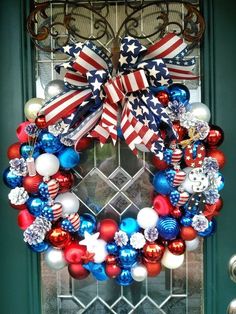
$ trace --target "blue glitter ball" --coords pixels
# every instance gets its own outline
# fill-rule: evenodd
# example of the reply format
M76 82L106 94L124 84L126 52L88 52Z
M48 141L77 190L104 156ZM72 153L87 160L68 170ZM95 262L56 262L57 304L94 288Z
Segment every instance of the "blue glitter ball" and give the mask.
M189 217L183 216L180 221L181 225L186 226L191 226L192 225L192 221L191 217Z
M171 240L176 238L179 233L180 229L179 228L179 224L176 219L172 218L173 217L165 216L167 217L162 217L158 220L157 224L157 228L160 236L166 240Z
M18 176L11 172L9 166L8 168L4 170L3 175L3 180L6 186L13 189L16 187L20 187L22 186L22 182L23 178L22 176Z
M39 138L39 142L41 146L41 147L45 152L50 153L56 153L60 151L64 146L60 141L59 138L48 132L44 133L41 133L40 137Z
M33 153L32 157L35 159L40 155L40 145L37 143L36 143L33 148L33 146L26 144L28 143L23 143L20 148L20 153L23 158L26 159Z

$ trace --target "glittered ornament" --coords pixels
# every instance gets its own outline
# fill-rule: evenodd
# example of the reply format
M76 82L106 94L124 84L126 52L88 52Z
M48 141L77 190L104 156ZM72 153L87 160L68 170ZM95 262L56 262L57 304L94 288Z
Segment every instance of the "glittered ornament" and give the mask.
M73 186L74 182L74 177L73 173L69 171L59 170L59 171L51 177L54 179L56 179L59 184L59 190L61 193L69 191Z
M37 174L38 175L32 176L25 176L23 179L23 186L28 193L32 194L36 194L38 192L38 188L40 184L43 180L43 177Z
M176 219L167 216L165 217L161 217L158 222L157 224L157 228L159 233L162 238L169 240L175 239L177 236L179 232L179 225Z
M150 242L153 242L158 239L158 232L156 227L149 227L145 229L144 232L145 239Z
M146 242L145 238L143 234L139 232L135 233L133 233L130 238L130 244L133 248L138 249L144 248L142 247L144 246Z
M20 176L24 176L26 175L28 171L26 163L24 159L25 158L15 158L9 161L10 167L10 171L14 174Z
M16 130L16 135L19 141L19 142L23 143L28 141L28 135L25 130L25 129L30 123L29 121L25 121L25 122L20 123Z
M167 106L169 101L169 95L167 91L159 91L156 95L157 98L162 105Z

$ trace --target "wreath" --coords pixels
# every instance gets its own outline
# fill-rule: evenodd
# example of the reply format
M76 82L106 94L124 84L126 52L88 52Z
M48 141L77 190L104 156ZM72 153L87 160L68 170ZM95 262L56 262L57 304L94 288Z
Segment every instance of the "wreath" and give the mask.
M3 177L5 183L11 190L8 196L10 205L18 210L18 225L23 230L23 240L33 252L44 253L47 265L56 271L66 266L71 276L76 279L84 279L91 273L98 281L114 278L119 285L129 285L134 281L142 281L148 276L157 276L163 267L174 269L181 266L184 260L185 250L195 250L198 246L200 237L206 238L215 232L216 226L215 218L223 206L219 191L224 187L224 179L219 171L225 163L225 156L217 147L223 142L224 134L220 127L210 124L210 111L204 103L190 103L190 93L186 85L172 82L199 78L192 72L196 60L188 55L188 49L182 38L170 33L146 49L137 39L126 37L121 40L119 64L116 73L108 56L92 42L78 43L65 46L60 50L71 58L55 68L60 73L63 69L64 81L56 80L49 82L45 89L46 100L34 97L25 104L24 112L27 120L18 126L16 134L19 141L8 148L9 167L5 171ZM80 164L80 152L89 148L94 140L103 145L110 140L115 146L118 141L124 141L138 158L141 152L151 152L153 156L152 161L156 171L152 182L154 189L153 206L140 209L136 218L126 217L119 222L109 218L99 220L90 212L80 213L80 201L73 192L74 180L74 168Z

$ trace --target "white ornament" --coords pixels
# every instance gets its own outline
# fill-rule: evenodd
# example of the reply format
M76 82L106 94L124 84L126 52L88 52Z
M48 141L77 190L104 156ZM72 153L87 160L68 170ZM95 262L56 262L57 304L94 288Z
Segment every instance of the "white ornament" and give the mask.
M97 239L99 240L95 241L93 248L89 250L88 251L95 254L93 258L95 263L100 263L104 262L108 254L107 250L106 249L107 242L102 239Z
M86 246L88 251L91 252L93 252L100 234L99 232L92 234L91 234L86 231L84 233L84 239L79 242L80 245L82 245Z
M134 280L138 282L144 281L147 277L147 269L144 265L140 264L138 264L134 266L131 269L131 275Z
M194 102L196 103L192 103L191 106L190 112L193 116L194 118L207 122L209 122L211 117L211 113L208 107L204 104L200 102Z
M59 270L65 267L67 263L66 262L64 258L64 256L63 251L58 249L52 248L51 248L47 250L45 254L45 261L48 266L52 269L55 270Z
M168 249L166 249L161 261L162 265L169 269L175 269L179 267L183 264L184 260L184 254L180 255L175 255L171 253Z
M185 179L181 185L181 189L182 188L187 192L191 194L194 193L199 193L204 191L208 188L209 184L209 179L203 171L203 169L201 168L195 168L187 167L189 168L185 168L184 170L187 174Z
M37 173L41 175L42 176L49 177L53 175L59 170L59 165L60 167L59 159L54 155L49 153L45 153L36 158L35 165Z
M66 216L77 212L79 208L80 203L78 198L72 193L70 192L60 193L55 199L55 202L58 202L62 204L62 213L63 217L67 217Z
M151 208L147 207L142 209L138 212L137 218L137 222L140 227L144 229L148 228L149 227L156 227L157 222L159 218L159 217L155 210Z
M197 249L199 245L200 241L198 237L197 237L194 239L189 241L185 241L186 246L186 250L188 251L192 251Z
M139 232L138 232L131 234L130 242L131 246L136 249L142 249L146 242L145 238L143 234Z

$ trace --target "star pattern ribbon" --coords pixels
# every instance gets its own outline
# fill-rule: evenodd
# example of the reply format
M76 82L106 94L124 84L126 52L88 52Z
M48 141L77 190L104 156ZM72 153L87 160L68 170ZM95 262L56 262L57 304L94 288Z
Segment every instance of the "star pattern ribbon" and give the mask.
M191 72L195 63L194 57L185 61L184 57L187 52L187 46L182 39L173 33L169 33L155 44L146 49L138 40L131 37L124 37L121 42L119 64L116 76L112 76L112 63L108 56L98 47L89 41L65 46L61 50L70 56L71 60L56 67L58 73L63 67L66 72L64 78L65 84L68 90L49 100L39 114L44 114L47 124L51 125L74 112L74 116L67 133L62 135L66 139L72 140L75 144L86 135L97 138L103 145L110 137L115 145L117 138L117 128L120 124L124 139L134 154L138 155L138 147L144 146L146 150L152 152L162 160L164 155L164 144L159 131L159 125L163 123L166 127L168 139L173 141L177 136L169 116L153 94L150 88L169 85L173 79L193 79L197 77Z

